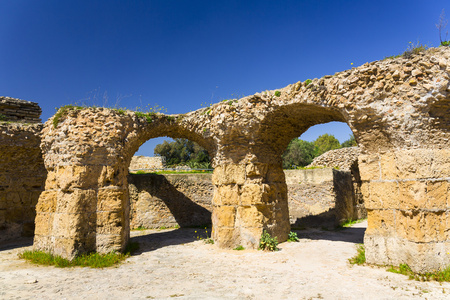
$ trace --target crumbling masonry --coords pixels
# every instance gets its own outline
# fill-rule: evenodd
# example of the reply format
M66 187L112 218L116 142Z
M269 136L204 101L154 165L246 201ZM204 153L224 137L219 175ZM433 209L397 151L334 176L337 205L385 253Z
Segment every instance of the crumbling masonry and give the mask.
M399 58L367 63L357 68L303 83L299 82L275 91L267 91L240 99L223 102L183 115L152 114L151 121L130 111L124 113L110 109L98 108L72 110L53 125L53 118L46 122L42 131L41 147L48 176L37 206L34 247L68 257L87 251L123 250L129 238L129 207L127 169L133 155L147 139L163 136L188 138L204 147L213 158L214 171L212 180L215 187L212 218L215 243L220 247L257 247L263 228L283 242L290 231L286 184L280 157L292 138L297 137L313 125L333 121L346 122L353 132L360 148L359 166L362 183L361 188L368 214L368 226L365 236L366 256L368 263L393 264L408 263L414 271L422 272L441 268L450 264L450 206L449 198L450 164L449 136L450 94L449 88L450 48L442 47L432 49L408 59Z

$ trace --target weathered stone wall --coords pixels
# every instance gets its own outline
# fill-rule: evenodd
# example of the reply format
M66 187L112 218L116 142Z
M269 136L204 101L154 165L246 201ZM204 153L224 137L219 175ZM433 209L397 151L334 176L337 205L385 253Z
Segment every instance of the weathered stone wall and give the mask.
M41 123L40 114L41 116L41 109L37 103L32 102L13 98L0 96L0 115L4 116L0 118L0 121L18 122L25 123Z
M367 249L365 258L371 263L399 265L405 263L413 267L415 271L437 270L444 266L450 265L450 209L450 149L416 149L386 152L382 154L364 155L359 156L359 164L361 169L362 189L368 214L368 226L364 240Z
M360 173L358 165L358 158L360 154L360 149L357 147L348 147L329 151L314 159L312 163L307 167L312 167L321 166L325 167L338 168L342 170L350 171L352 178L353 199L354 203L353 206L356 208L354 218L357 219L362 219L367 217L367 212L365 207L364 202L363 196L361 190L361 182Z
M161 169L165 168L165 157L158 156L154 157L140 156L133 156L129 167L130 170L151 169Z
M388 186L397 183L398 189L391 195L381 195L380 205L367 205L369 225L365 239L368 262L409 263L414 272L446 267L450 261L443 253L450 252L450 239L448 235L448 221L438 235L430 224L448 216L450 212L447 202L449 174L448 162L450 143L450 47L431 48L417 55L367 63L359 67L307 82L299 82L286 87L216 104L196 111L178 115L150 114L145 115L99 108L74 109L61 116L56 127L51 118L44 126L41 146L48 175L45 192L41 194L37 208L35 247L68 257L84 252L95 250L101 252L123 249L128 241L129 224L127 171L131 158L147 139L163 136L187 138L201 145L212 157L214 190L212 219L215 244L220 247L257 247L262 231L266 230L281 242L286 240L290 229L286 183L282 167L281 155L292 138L299 136L313 125L335 121L347 122L362 152L358 161L363 185L362 192L365 199L372 198L378 185L387 185L381 191L389 191ZM394 211L402 224L389 222ZM385 162L396 165L396 169L386 169ZM403 186L417 182L410 190ZM408 168L404 170L405 161L409 161ZM424 185L426 194L420 193Z
M42 124L26 125L18 123L10 123L0 122L0 242L22 236L33 236L34 231L35 207L40 194L44 189L44 185L46 176L46 172L39 147L40 139L38 135L42 128Z
M131 210L130 215L131 219L130 228L136 228L141 227L150 228L181 226L200 226L211 223L212 201L214 188L211 179L211 174L167 174L163 175L149 174L140 174L136 175L128 175ZM291 225L298 227L318 226L333 227L347 220L354 219L356 209L353 204L352 186L350 172L328 169L298 170L285 170L286 182L288 190L288 204Z
M213 191L213 186L211 180L212 174L167 174L163 175L151 174L140 174L136 175L130 174L128 177L131 209L130 218L131 216L130 227L134 228L142 227L146 228L171 227L178 225L183 227L190 226L199 226L211 223L211 218Z

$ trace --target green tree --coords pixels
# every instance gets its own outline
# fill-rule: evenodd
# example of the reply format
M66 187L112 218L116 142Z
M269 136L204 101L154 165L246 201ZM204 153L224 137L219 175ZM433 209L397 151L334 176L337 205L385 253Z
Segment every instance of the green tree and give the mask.
M341 148L341 145L339 141L332 135L328 134L325 134L320 136L314 141L314 145L316 148L316 155L319 156L328 151Z
M286 150L282 155L283 163L283 169L290 169L294 168L298 166L305 166L311 163L315 156L315 147L313 143L302 140L295 138L289 144Z
M353 134L351 134L349 139L343 142L341 145L342 148L348 147L352 147L357 146L357 143Z
M156 145L154 151L154 155L165 156L167 166L173 166L181 164L188 165L193 168L211 168L210 159L208 152L196 143L187 139L178 138L171 142L165 141L161 144Z

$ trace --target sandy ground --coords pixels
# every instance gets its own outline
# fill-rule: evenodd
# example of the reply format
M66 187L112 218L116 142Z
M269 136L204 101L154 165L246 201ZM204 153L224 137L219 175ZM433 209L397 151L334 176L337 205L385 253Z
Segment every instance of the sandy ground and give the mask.
M7 245L0 246L0 299L450 299L450 283L425 282L411 281L406 276L386 272L384 268L365 266L351 266L347 260L356 254L356 244L362 242L366 224L362 223L341 231L326 231L315 229L297 231L301 242L280 244L281 252L265 252L253 250L222 250L197 239L197 235L205 230L194 229L152 230L132 232L132 241L140 242L140 250L120 266L104 269L39 267L18 259L17 254L29 248L31 241L26 239Z

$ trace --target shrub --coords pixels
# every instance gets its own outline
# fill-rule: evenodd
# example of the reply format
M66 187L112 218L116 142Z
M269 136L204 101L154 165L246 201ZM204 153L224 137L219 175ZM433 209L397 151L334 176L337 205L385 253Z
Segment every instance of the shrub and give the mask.
M275 251L280 250L277 248L278 242L277 237L271 237L271 235L265 230L264 229L260 240L259 247L260 250Z
M275 91L275 96L277 97L281 96L281 92L279 91Z
M288 237L287 241L290 242L298 242L299 240L298 235L297 237L297 233L291 231L288 236Z

